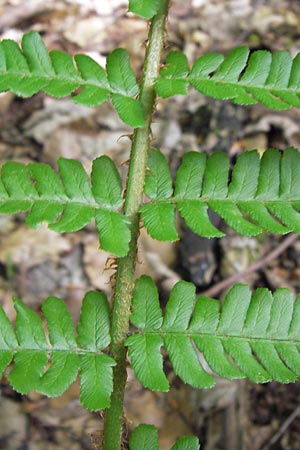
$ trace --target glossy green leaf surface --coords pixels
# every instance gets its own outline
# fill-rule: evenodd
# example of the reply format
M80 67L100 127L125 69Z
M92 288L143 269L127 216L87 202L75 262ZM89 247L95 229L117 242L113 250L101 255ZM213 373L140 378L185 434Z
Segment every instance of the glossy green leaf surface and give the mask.
M131 433L130 437L129 446L130 450L159 450L158 439L158 430L152 425L141 424Z
M90 182L88 175L80 162L72 159L59 158L58 163L59 177L50 166L43 163L32 163L28 165L15 162L7 162L2 167L0 175L0 214L11 214L21 211L28 211L29 213L26 219L27 224L32 227L37 227L43 222L47 222L52 230L59 232L72 232L82 229L95 217L101 248L118 256L127 255L130 239L129 222L127 218L118 211L123 205L121 178L113 161L106 156L102 156L94 160Z
M166 59L166 66L161 69L161 77L156 80L156 92L162 97L167 97L179 94L185 94L188 83L201 93L216 99L230 100L237 104L248 105L258 103L272 109L287 109L300 106L300 82L297 72L299 68L299 54L292 59L291 55L286 51L276 51L272 53L265 50L258 50L251 53L247 47L243 46L232 50L225 56L218 53L209 53L202 56L195 61L191 69L180 63L184 61L184 55L178 52L170 52ZM181 72L177 67L182 67Z
M29 97L42 90L47 94L59 98L63 98L72 95L71 100L76 103L91 107L97 106L105 102L111 95L113 104L123 121L130 126L136 128L144 125L144 112L141 104L136 98L139 89L132 69L130 65L128 53L123 49L115 49L107 59L107 72L95 61L87 55L77 55L73 58L63 51L55 50L48 52L40 35L35 30L23 35L21 48L12 40L7 39L0 42L0 92L11 91L20 96Z
M189 66L188 61L185 55L178 51L171 51L167 56L165 65L160 72L161 78L156 80L156 91L159 96L166 98L177 94L186 95L187 93L188 83L187 78L189 71Z
M256 150L246 152L240 155L231 171L229 158L225 153L217 152L208 157L196 152L188 152L183 158L176 175L175 186L173 191L171 174L163 155L159 156L159 152L153 150L149 157L147 177L144 191L150 201L140 207L141 215L148 233L155 239L172 241L176 239L176 232L175 210L177 210L189 228L198 235L205 237L221 237L225 234L211 223L211 212L218 214L231 228L241 235L254 236L266 231L273 233L283 234L293 231L298 233L300 229L300 151L294 148L288 148L283 152L273 149L266 150L261 157Z
M2 373L13 359L13 365L8 374L7 378L14 389L23 394L27 394L31 391L36 391L48 396L53 397L63 394L75 380L80 370L80 398L84 407L92 411L103 409L109 407L112 388L112 368L115 364L114 360L102 352L110 342L110 333L109 308L107 299L102 292L88 292L83 300L77 339L75 335L72 319L63 301L54 297L49 297L44 303L42 309L47 324L49 343L47 339L41 318L18 299L14 299L16 314L16 333L0 305L0 368Z
M146 19L150 19L158 12L160 4L160 0L129 0L129 11L141 17Z
M200 449L199 440L194 436L185 436L177 441L172 447L171 450L198 450Z
M142 424L137 427L133 431L130 436L129 445L129 450L159 450L158 432L157 428L152 425ZM185 436L177 441L172 447L171 450L199 450L199 442L197 438L193 436Z
M181 281L174 286L167 303L162 325L160 327L162 313L159 307L157 289L150 277L144 276L137 280L133 301L132 323L137 329L135 333L127 339L131 363L137 377L143 385L153 390L165 390L161 348L163 345L175 372L185 383L198 388L211 388L214 384L214 379L207 367L218 376L229 379L246 378L257 383L273 380L284 383L296 382L300 375L299 353L300 349L300 331L298 322L300 307L300 296L295 301L292 294L288 289L279 289L272 294L268 289L260 288L251 293L248 287L240 284L236 285L227 293L223 306L219 301L202 296L196 299L194 285ZM197 351L202 353L205 363L199 357ZM148 294L142 299L142 290Z

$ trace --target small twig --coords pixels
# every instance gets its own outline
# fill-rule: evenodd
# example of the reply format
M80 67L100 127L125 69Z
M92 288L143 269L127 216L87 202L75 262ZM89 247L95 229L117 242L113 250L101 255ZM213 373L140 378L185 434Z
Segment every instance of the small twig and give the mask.
M239 281L243 278L252 273L260 269L277 257L297 240L299 236L292 233L287 238L283 240L279 246L259 261L252 264L244 270L233 275L227 278L216 284L212 287L203 292L202 291L202 295L210 296L214 296L224 289L228 288L231 285Z
M300 414L300 404L287 418L281 425L279 429L272 437L268 442L268 443L264 445L261 449L262 450L270 450L273 445L274 444L280 439L287 429L291 424Z

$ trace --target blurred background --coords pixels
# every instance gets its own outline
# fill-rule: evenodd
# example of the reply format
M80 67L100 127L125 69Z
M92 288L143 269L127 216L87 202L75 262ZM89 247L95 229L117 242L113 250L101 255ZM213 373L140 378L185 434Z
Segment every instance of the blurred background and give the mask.
M169 378L172 388L168 394L155 393L142 388L128 368L129 379L125 403L128 426L132 429L141 422L155 424L160 430L160 450L168 450L177 438L187 434L199 435L202 450L300 450L300 384L283 386L276 383L256 386L243 380L232 382L217 379L215 388L209 391L195 391L180 382L166 363ZM16 295L37 312L42 302L49 294L64 298L73 318L77 321L83 296L88 289L100 289L111 294L109 282L115 271L115 262L108 254L98 251L98 237L93 223L76 234L58 235L44 227L38 230L29 229L24 223L24 215L0 216L0 301L9 317L14 319L11 297ZM198 293L206 292L221 300L225 292L219 283L233 276L255 287L265 286L272 290L286 286L296 293L300 291L300 240L286 242L286 237L261 235L257 238L240 237L229 230L217 218L213 218L218 226L228 233L222 240L206 240L198 237L178 222L181 239L177 244L164 244L151 240L142 229L137 273L149 273L158 283L162 298L166 300L169 290L177 280L186 279L196 284ZM125 183L130 146L130 129L122 123L108 103L92 110L66 100L56 100L40 93L29 99L20 99L9 93L0 94L0 164L11 159L23 162L38 161L49 163L55 168L58 156L79 159L89 172L93 158L106 153L116 161ZM227 151L234 162L241 152L256 148L261 152L268 147L283 149L289 146L300 147L300 110L273 112L261 106L245 108L226 102L210 100L192 90L188 96L158 101L153 127L153 145L162 149L167 156L174 174L184 153L190 150L206 152ZM140 77L147 33L147 22L126 13L127 1L120 0L0 0L0 39L9 38L19 41L23 33L33 29L41 33L48 49L61 49L71 54L86 52L104 66L107 55L116 47L124 47L130 52L132 65ZM289 50L293 56L300 50L300 2L296 0L174 0L170 12L165 52L173 49L184 51L191 63L204 53L214 51L226 53L233 47L245 44L252 49ZM73 450L98 448L101 430L101 415L88 413L81 406L78 399L79 387L77 382L59 399L47 399L35 393L22 397L12 391L4 378L0 383L0 450ZM258 269L252 270L253 263L258 263Z

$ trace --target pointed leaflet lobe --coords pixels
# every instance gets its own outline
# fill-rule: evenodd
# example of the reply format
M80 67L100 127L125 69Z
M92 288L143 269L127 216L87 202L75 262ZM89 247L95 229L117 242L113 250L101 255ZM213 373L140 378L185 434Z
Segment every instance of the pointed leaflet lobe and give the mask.
M133 325L140 329L157 329L161 327L163 318L159 302L158 291L156 286L151 278L145 275L144 275L136 281L133 297L133 311L131 315L131 321Z
M180 439L172 446L171 450L199 450L200 448L199 441L197 437L193 436L187 436Z
M104 354L95 355L89 354L80 356L80 400L85 408L91 411L97 411L109 407L110 403L110 398L113 388L113 384L112 367L116 364L113 359Z
M111 252L120 257L124 256L128 253L129 249L129 244L131 236L129 227L130 225L130 220L125 216L117 212L104 209L98 209L95 214L96 226L98 230L99 234L100 243L100 247L104 250Z
M141 206L140 210L142 219L149 235L153 238L158 240L163 241L173 242L179 239L176 228L175 215L175 209L173 205L169 203L159 203L153 204L149 203Z
M157 79L155 85L156 91L158 95L164 98L179 94L186 95L187 93L188 82L186 78L188 74L189 70L188 60L184 54L178 51L172 51L167 55L166 62L166 66L163 67L160 73L161 77Z
M188 326L194 306L195 300L195 286L191 283L183 281L179 281L172 289L170 295L169 300L166 307L166 311L162 327L163 330L170 330L174 331L185 330Z
M83 300L80 318L80 321L77 327L78 336L77 341L82 348L95 352L95 351L102 350L108 346L110 342L110 336L109 332L110 328L110 316L108 302L104 293L91 291L86 294Z
M129 348L128 354L131 360L132 366L138 378L144 386L154 390L168 391L169 385L163 370L163 361L160 349L163 343L161 337L157 335L149 335L137 334L128 338L125 343ZM147 276L143 276L136 281L133 299L133 311L131 315L133 324L145 331L160 328L162 321L162 315L159 303L157 287L151 278Z
M164 343L174 368L175 373L185 382L196 388L204 388L211 387L215 384L213 378L204 371L198 359L198 357L193 347L189 337L183 334L178 336L177 331L185 331L188 327L195 301L195 286L189 283L183 281L177 283L172 289L169 300L166 307L166 312L163 323L162 330L167 332L164 338ZM185 360L189 361L188 366L185 362ZM171 332L177 332L174 334Z
M10 197L18 201L18 210L26 210L31 206L31 202L38 197L37 192L30 181L27 167L21 163L13 161L9 161L4 164L2 168L1 173L2 180L6 190Z
M93 161L92 176L92 190L95 200L99 203L105 206L114 210L118 209L122 204L122 188L121 179L118 171L113 161L107 156L103 155L103 156L97 158Z
M168 163L165 156L158 150L154 148L151 148L149 153L147 167L148 167L146 176L144 192L151 199L168 198L173 194L172 179L171 174Z
M269 72L272 60L272 56L271 53L265 50L259 50L253 52L250 56L247 67L244 73L240 79L242 83L255 86L256 85L264 85L268 77Z
M39 381L38 391L50 397L58 396L65 392L68 388L75 380L77 376L79 364L78 356L75 352L77 348L72 319L63 301L54 297L49 297L44 303L42 307L43 312L47 321L47 325L49 332L49 339L52 346L51 361L51 365L43 375ZM70 353L72 349L75 353Z
M47 352L48 348L41 320L36 314L16 298L14 298L14 305L17 312L16 325L16 334L21 350L16 354L14 366L8 376L8 379L15 390L25 395L32 390L38 390L39 380L48 361Z
M46 81L38 79L38 76L31 76L27 62L17 43L11 40L4 40L0 42L1 50L1 54L4 64L1 64L3 72L1 75L0 87L1 91L12 90L17 95L25 97L30 97L41 89L44 85Z
M100 353L110 342L110 336L109 332L110 326L108 300L103 292L89 292L84 296L79 324L77 328L78 334L77 341L82 348L92 353L80 356L80 398L83 405L89 410L94 411L108 407L110 403L110 397L113 387L112 368L115 364L114 360L106 355Z
M142 218L151 237L164 241L175 241L179 239L176 229L175 218L175 210L172 204L168 203L150 203L143 205L140 209ZM173 194L172 179L166 158L159 150L152 148L149 153L148 162L148 167L146 176L144 192L151 200L168 198Z
M208 79L210 74L214 72L220 65L223 61L225 57L221 54L213 53L209 53L204 55L197 59L194 63L191 71L189 75L189 80L192 85L197 89L198 83L199 80L203 80Z
M139 128L143 126L145 122L145 118L144 111L142 105L140 101L134 98L126 96L116 93L112 93L112 101L113 105L117 111L121 119L124 122L133 128Z
M188 152L183 158L180 166L177 172L176 177L175 196L178 201L176 201L176 206L181 216L185 221L187 225L191 230L200 235L205 237L221 237L225 235L212 225L211 221L209 219L207 205L193 199L200 197L202 189L202 183L206 165L206 156L202 153L192 152Z
M176 175L175 196L181 198L191 198L200 197L202 189L202 181L206 165L206 158L203 153L193 152L188 152L183 158L180 166L178 170Z
M122 195L122 186L120 176L115 165L111 159L106 156L102 156L93 161L92 178L92 191L96 201L104 205L107 209L98 209L95 214L96 224L99 234L101 248L114 253L121 257L128 253L130 239L129 218L115 211L123 204Z
M121 118L121 119L134 128L143 127L145 118L143 108L141 102L135 99L136 95L138 94L139 88L133 71L130 65L128 52L124 49L119 48L113 51L108 57L106 67L108 80L112 90L112 100L113 104Z
M114 50L107 58L107 62L106 67L108 79L110 85L114 92L126 96L131 97L135 97L138 93L138 85L136 81L135 75L132 69L130 64L128 52L124 49L119 48Z
M200 296L195 306L194 312L189 329L192 334L195 344L204 357L209 366L218 375L230 379L243 378L243 374L228 361L221 341L216 337L218 324L220 320L220 302L216 300L201 296ZM226 317L231 312L229 310L227 315L225 312Z
M212 80L220 80L232 83L238 82L239 77L245 66L248 58L249 53L249 49L245 46L231 50L225 59L222 63L218 71L212 76Z
M80 75L77 71L74 66L73 59L70 55L62 51L54 50L50 52L51 62L55 72L56 76L43 89L46 94L51 95L55 97L61 98L70 95L74 91L82 85L82 79Z
M229 165L229 158L225 153L217 152L214 153L208 158L206 166L202 195L212 199L217 198L226 198L228 191Z
M44 43L38 32L32 31L23 36L22 41L22 47L25 58L26 57L30 71L34 74L50 77L56 74L52 66L50 58Z
M82 104L90 107L94 107L100 105L108 99L110 92L110 87L104 69L96 63L93 59L86 55L82 54L79 54L74 57L78 69L83 79L87 81L87 84L83 86L81 92L75 96L71 98L74 103Z
M243 200L245 199L249 200L254 198L256 192L258 179L259 175L260 165L260 160L258 152L254 150L242 154L239 156L233 170L231 183L230 183L228 191L228 198ZM249 167L251 167L251 176L249 176Z
M151 335L135 334L134 335L125 340L125 345L129 347L128 354L131 361L131 365L134 371L136 376L143 386L149 389L158 391L167 392L169 389L169 384L166 376L163 370L163 358L160 350L163 344L163 340L160 336L155 334Z
M64 187L65 192L68 196L70 198L76 201L84 203L89 203L93 204L94 202L90 186L87 175L82 165L79 161L73 159L59 158L58 163L59 171Z
M88 179L87 175L80 162L72 159L59 158L58 162L59 170L64 187L65 192L72 201L72 203L66 204L62 217L55 223L49 226L55 231L62 232L70 232L79 230L89 223L94 216L94 209L93 207L94 201Z

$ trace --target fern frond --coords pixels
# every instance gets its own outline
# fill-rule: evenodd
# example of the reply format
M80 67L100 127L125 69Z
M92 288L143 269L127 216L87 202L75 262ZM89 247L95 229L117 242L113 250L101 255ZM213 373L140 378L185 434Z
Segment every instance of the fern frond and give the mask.
M172 241L178 239L175 223L175 209L177 209L189 228L194 232L205 237L221 237L225 235L210 222L209 210L213 211L223 218L228 225L241 235L253 236L265 231L281 234L291 231L300 233L300 152L293 148L288 148L283 153L273 149L266 150L261 158L256 150L246 152L240 155L231 173L229 157L224 153L215 153L207 158L202 154L195 152L190 152L185 155L177 172L175 189L173 193L171 174L165 157L156 149L152 149L149 156L145 192L150 201L142 206L140 210L147 231L154 239Z
M102 104L111 96L113 104L122 120L131 127L136 128L144 125L144 112L141 104L136 98L138 91L138 86L132 69L130 65L128 53L125 49L116 49L108 56L106 71L89 56L80 54L75 56L73 61L72 57L65 52L53 50L49 54L38 32L31 31L23 36L21 50L16 42L8 39L0 42L0 92L9 90L20 96L29 97L42 90L49 95L60 98L68 96L74 93L71 100L76 103L92 107ZM79 93L74 92L80 89Z
M198 356L198 351L202 353L208 367L220 377L232 379L245 377L256 383L262 383L274 380L284 383L294 382L300 377L300 323L299 319L300 309L300 294L295 301L293 295L288 289L279 289L273 293L262 287L251 293L246 285L237 284L227 294L222 309L219 301L201 295L195 303L195 287L190 283L182 281L176 284L171 292L164 317L159 304L157 288L150 277L143 276L137 281L134 294L131 321L138 331L127 339L126 344L129 348L131 363L137 377L144 386L153 390L168 391L168 381L163 370L163 359L160 350L163 345L166 349L175 372L184 382L196 388L211 388L214 384L214 377L207 372Z
M120 256L126 255L128 251L130 238L129 219L117 211L123 205L121 179L116 167L112 160L106 156L102 156L94 160L91 177L91 186L83 166L76 160L62 158L58 160L60 179L49 165L41 163L32 163L27 165L17 162L7 162L2 167L0 178L0 213L12 214L21 211L30 211L26 219L27 224L36 228L43 221L50 223L49 228L58 232L71 232L79 230L89 223L91 219L95 217L100 240L101 248Z
M108 301L102 292L89 292L84 296L77 332L77 339L74 334L72 319L62 300L50 296L44 303L42 307L49 333L49 342L46 337L42 321L38 315L31 310L18 299L14 297L14 306L17 314L16 321L16 333L0 305L0 376L13 360L14 364L7 377L14 390L23 394L27 394L31 391L36 391L51 397L60 396L75 381L79 369L80 373L80 399L85 408L93 411L107 408L110 404L110 396L113 388L112 379L112 368L115 364L114 360L102 352L110 344L110 326Z
M179 94L185 94L189 83L198 91L212 98L224 100L228 99L238 104L245 105L254 104L258 102L269 108L281 110L300 106L300 81L299 77L300 59L300 53L293 60L288 51L277 51L272 54L265 50L258 50L250 54L249 48L243 46L232 50L226 57L218 53L206 54L195 61L190 72L186 59L181 52L175 51L169 53L166 62L167 66L161 70L161 78L157 79L156 84L157 93L162 97L167 97Z
M131 450L159 450L158 434L158 430L152 425L141 424L133 431L130 437L129 448ZM180 439L172 446L171 450L199 450L199 442L197 438L193 436L187 436Z

